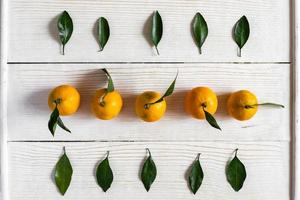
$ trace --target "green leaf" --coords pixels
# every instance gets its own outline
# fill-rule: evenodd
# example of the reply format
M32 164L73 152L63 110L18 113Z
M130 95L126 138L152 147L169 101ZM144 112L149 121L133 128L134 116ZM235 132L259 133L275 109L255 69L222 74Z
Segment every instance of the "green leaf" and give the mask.
M221 129L218 124L214 117L212 116L214 115L212 115L203 108L204 114L205 112L205 117L208 123L213 127L217 129L221 130Z
M72 166L67 155L66 156L65 148L64 146L64 153L59 160L56 165L55 172L55 182L57 187L62 195L64 195L68 188L70 184L72 177L73 171Z
M109 151L107 154L107 157L98 165L96 173L97 181L98 184L103 190L105 192L109 189L113 181L113 173L110 167L108 158L109 154Z
M161 98L156 101L151 103L145 104L145 108L148 108L152 105L160 102L164 100L164 98L165 98L173 94L175 88L175 84L178 76L178 71L175 78L165 93Z
M148 157L144 163L141 174L141 179L147 192L149 191L151 186L155 179L157 174L157 171L156 166L153 160L152 159L151 153L149 149L146 150L149 152L149 156Z
M64 125L64 124L60 117L57 118L57 123L61 128L70 133L72 132Z
M50 117L48 124L48 128L53 136L55 135L55 131L57 126L59 115L59 111L57 107L57 105L51 114Z
M202 15L198 12L195 16L194 18L193 25L193 34L197 44L198 45L200 54L202 53L201 48L207 37L208 33L208 27L206 22Z
M109 38L110 34L110 30L108 22L106 18L102 17L100 17L98 21L98 38L100 47L100 51L102 51L104 48Z
M193 194L197 194L196 193L200 187L202 183L204 176L202 168L199 160L200 154L198 154L197 157L192 166L191 169L189 176L189 184L191 191L192 189Z
M106 75L108 79L107 93L108 92L113 92L114 90L114 86L113 81L110 75L106 69L104 67L102 70Z
M72 34L73 30L73 23L71 18L67 11L64 11L60 16L58 20L57 27L58 27L59 35L60 40L63 46L63 54L64 56L64 52L65 46L69 40Z
M226 171L227 180L235 191L237 192L238 191L242 188L247 175L246 174L246 170L244 165L239 159L237 156L237 153L238 149L236 149L235 152L235 156L232 161L228 164Z
M247 16L242 16L236 23L234 29L234 39L239 48L238 56L241 56L241 50L243 46L244 46L248 39L250 34L250 28L249 23L246 17Z
M159 52L157 47L162 37L163 31L163 26L162 19L158 11L155 11L152 18L152 27L151 36L153 44L155 46L158 56L159 54Z
M48 124L48 128L53 136L55 135L55 133L57 125L58 125L63 129L68 132L71 133L71 132L64 124L59 115L59 111L57 107L57 105L60 103L56 103L61 101L59 100L55 100L56 106L52 113L51 112L50 118Z

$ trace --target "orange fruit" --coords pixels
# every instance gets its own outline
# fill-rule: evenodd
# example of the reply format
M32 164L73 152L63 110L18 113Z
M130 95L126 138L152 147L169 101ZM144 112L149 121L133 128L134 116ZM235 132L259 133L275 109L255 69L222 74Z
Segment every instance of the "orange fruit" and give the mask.
M205 114L203 109L204 109L212 115L216 112L218 106L218 102L216 94L209 88L207 87L197 87L192 89L192 90L188 92L185 98L184 105L186 112L196 119L205 119Z
M121 96L119 92L115 90L111 92L106 93L106 89L99 89L92 98L91 103L91 109L93 114L98 118L104 120L109 120L115 118L119 114L121 110L123 105L123 101Z
M147 104L156 102L156 101L160 99L161 97L160 93L153 91L147 91L137 96L135 104L135 110L138 117L147 122L153 122L157 121L163 117L165 113L167 105L165 99L163 99L163 101L147 106Z
M248 120L252 118L256 113L258 109L258 101L255 95L249 91L247 90L241 90L236 92L235 92L230 95L227 101L227 110L229 114L230 115L234 118L241 121Z
M56 101L57 103L57 107L60 115L64 116L73 114L78 110L80 103L80 95L76 88L72 86L68 85L60 85L52 90L48 98L48 105L51 110L54 110L56 106Z

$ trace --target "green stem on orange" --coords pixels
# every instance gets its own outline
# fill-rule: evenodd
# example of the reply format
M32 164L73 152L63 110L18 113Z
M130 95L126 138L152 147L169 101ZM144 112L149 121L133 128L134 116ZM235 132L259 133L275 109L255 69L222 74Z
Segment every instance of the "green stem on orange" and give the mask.
M280 104L267 102L268 103L262 103L250 105L246 105L245 108L247 109L256 107L261 106L269 106L276 107L285 108L285 106Z

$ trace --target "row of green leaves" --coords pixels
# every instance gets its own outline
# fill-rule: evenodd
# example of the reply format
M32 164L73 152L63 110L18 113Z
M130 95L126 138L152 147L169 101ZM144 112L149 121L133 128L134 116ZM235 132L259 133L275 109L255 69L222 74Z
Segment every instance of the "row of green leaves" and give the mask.
M250 28L249 23L246 16L242 16L236 23L233 30L233 37L235 41L238 46L238 56L241 56L241 50L247 41L249 37L250 33ZM194 18L192 25L193 35L196 43L199 49L200 54L203 53L201 49L208 35L208 26L206 21L203 16L199 13L197 13ZM60 40L62 44L62 50L63 56L65 51L65 46L71 37L73 30L73 22L70 16L67 11L64 11L59 18L57 23L59 34ZM158 46L163 34L163 22L161 16L158 11L155 11L152 17L151 39L154 46L159 56ZM98 38L100 49L101 52L108 41L110 35L110 31L109 24L106 18L100 17L97 24Z
M64 146L63 150L64 152L59 160L56 165L55 172L55 182L57 187L62 195L64 195L68 188L71 182L73 171L71 163L67 155ZM231 186L235 191L239 191L243 186L244 182L246 178L246 170L244 165L237 156L238 149L236 148L234 158L229 161L226 167L226 174L227 180ZM98 184L102 189L105 192L110 188L114 178L113 172L110 166L109 161L109 152L108 152L105 159L101 161L97 168L96 173L96 179ZM157 174L157 169L154 161L151 154L150 150L147 148L148 155L146 160L144 161L140 176L142 182L146 190L149 191L151 186L154 182L156 178ZM189 171L188 182L190 188L193 194L196 194L202 183L204 178L204 173L201 166L200 161L200 154L198 154Z

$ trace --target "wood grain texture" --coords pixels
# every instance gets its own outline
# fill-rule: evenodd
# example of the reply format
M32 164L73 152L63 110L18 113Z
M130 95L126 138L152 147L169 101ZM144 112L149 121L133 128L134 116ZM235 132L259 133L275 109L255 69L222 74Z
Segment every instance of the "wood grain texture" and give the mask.
M289 194L289 147L288 142L235 142L231 143L215 142L182 142L168 143L164 142L148 143L114 143L109 142L101 143L90 142L86 143L18 143L9 143L10 156L9 161L9 189L10 199L17 200L50 200L62 198L56 188L52 179L54 166L62 152L62 148L65 144L67 153L73 166L74 174L69 190L63 198L69 200L80 200L85 199L96 200L101 199L146 200L165 200L200 199L221 200L221 199L244 200L264 199L269 200L289 200ZM225 172L225 166L227 162L233 155L233 150L239 148L239 156L246 166L248 176L242 189L237 194L226 181ZM106 194L97 186L94 174L97 163L103 159L107 150L110 150L110 163L114 173L114 181L111 188ZM139 172L142 162L146 155L145 147L150 147L159 174L150 191L146 192L139 178ZM205 176L201 187L195 196L189 191L185 177L188 169L198 152L202 153L201 162Z
M230 62L234 61L241 62L247 61L254 62L290 62L290 16L289 12L290 2L285 0L251 0L247 1L233 0L205 0L201 1L195 0L121 0L70 0L66 1L56 0L49 1L31 0L9 0L9 37L8 62L24 62L82 61L113 62L121 61L130 62L158 62L167 61L174 62L179 61L192 62ZM66 56L61 56L60 47L58 40L56 24L58 15L64 10L68 10L74 21L74 33L66 47ZM209 34L202 50L204 54L200 55L191 34L191 22L196 12L201 12L207 21L209 28ZM235 23L243 15L247 15L251 28L250 38L242 51L242 58L237 57L237 47L232 38L232 29ZM161 56L156 56L155 50L149 45L150 16L154 10L158 10L162 16L164 25L164 34L159 46ZM97 20L101 15L108 19L111 29L111 36L104 51L100 53L95 34Z
M222 140L243 141L247 140L256 141L264 140L273 141L290 140L290 81L290 74L289 65L275 64L249 64L245 65L235 64L165 64L89 65L85 64L81 65L37 65L9 65L8 104L8 141L25 140L53 140L52 136L46 127L50 113L47 104L48 93L55 87L61 84L72 84L78 88L82 98L80 110L74 116L62 118L66 124L72 131L72 135L58 129L54 140L108 140L161 141L213 141ZM219 98L219 107L216 116L223 131L219 131L210 127L205 121L194 120L183 111L183 102L186 92L195 86L208 86L215 90ZM124 97L124 107L119 117L110 121L101 121L92 116L89 104L91 97L98 88L106 86L105 76L99 68L107 67L113 77L115 86ZM161 121L154 123L146 123L137 118L134 112L134 102L137 95L147 90L153 90L164 92L175 76L177 69L180 71L176 87L175 94L167 99L168 108L165 116ZM226 100L229 93L241 89L248 89L256 94L260 102L274 102L283 104L287 107L283 109L261 107L254 118L246 122L239 122L229 117L226 111Z

